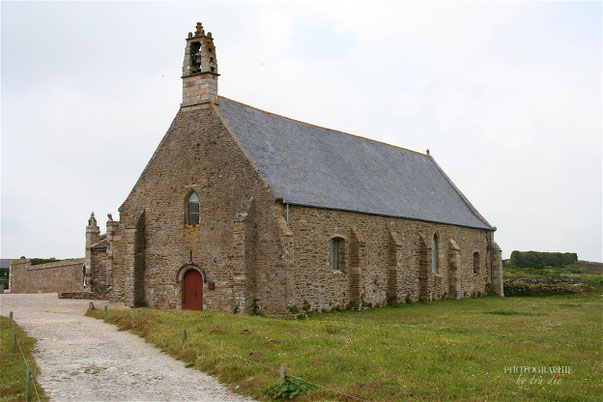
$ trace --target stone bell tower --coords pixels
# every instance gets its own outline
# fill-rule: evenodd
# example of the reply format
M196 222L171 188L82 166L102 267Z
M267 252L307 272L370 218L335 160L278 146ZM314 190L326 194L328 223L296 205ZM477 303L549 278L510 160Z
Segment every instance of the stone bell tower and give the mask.
M181 106L185 107L204 104L217 103L217 86L218 72L216 52L211 31L206 34L201 23L197 21L195 34L189 31L186 46L183 67L183 100Z

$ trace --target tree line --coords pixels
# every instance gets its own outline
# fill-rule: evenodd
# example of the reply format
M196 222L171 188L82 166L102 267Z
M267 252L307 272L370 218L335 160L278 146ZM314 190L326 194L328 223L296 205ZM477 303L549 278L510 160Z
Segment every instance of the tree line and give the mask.
M548 252L522 251L515 250L511 253L510 260L510 265L513 267L522 267L543 268L547 266L554 267L560 267L570 265L574 265L578 259L577 253Z

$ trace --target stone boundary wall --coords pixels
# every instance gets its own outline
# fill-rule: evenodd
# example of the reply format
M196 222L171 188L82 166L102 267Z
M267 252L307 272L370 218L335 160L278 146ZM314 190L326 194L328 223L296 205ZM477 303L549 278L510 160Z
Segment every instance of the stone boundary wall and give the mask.
M102 294L98 294L86 291L81 291L77 292L58 292L58 299L74 299L95 300L109 300L109 296Z
M67 292L77 292L83 290L83 272L84 258L78 258L76 259L69 259L45 264L31 265L30 259L21 259L12 261L9 275L10 293L44 293Z

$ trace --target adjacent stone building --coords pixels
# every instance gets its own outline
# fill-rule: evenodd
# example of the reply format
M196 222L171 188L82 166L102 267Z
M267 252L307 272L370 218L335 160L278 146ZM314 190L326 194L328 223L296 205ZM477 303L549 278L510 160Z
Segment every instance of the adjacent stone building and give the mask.
M129 195L119 209L119 222L110 218L103 236L92 215L86 230L85 281L91 291L134 306L201 309L284 315L300 310L315 311L484 295L490 286L502 296L502 269L500 250L493 240L494 229L474 208L436 163L432 156L272 114L217 95L218 66L213 37L198 22L196 32L187 35L183 71L183 101L175 119Z

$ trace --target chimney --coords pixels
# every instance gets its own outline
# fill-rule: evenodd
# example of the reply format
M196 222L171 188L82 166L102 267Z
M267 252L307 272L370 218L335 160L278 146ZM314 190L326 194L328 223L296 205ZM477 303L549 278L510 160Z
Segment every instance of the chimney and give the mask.
M190 31L186 40L186 46L183 67L183 99L181 107L187 107L197 105L212 103L217 104L217 86L218 72L216 52L211 31L206 34L201 23L197 22L195 35Z

